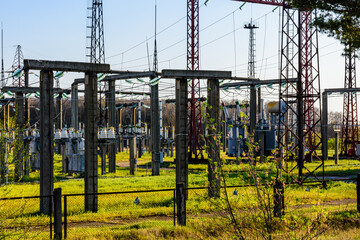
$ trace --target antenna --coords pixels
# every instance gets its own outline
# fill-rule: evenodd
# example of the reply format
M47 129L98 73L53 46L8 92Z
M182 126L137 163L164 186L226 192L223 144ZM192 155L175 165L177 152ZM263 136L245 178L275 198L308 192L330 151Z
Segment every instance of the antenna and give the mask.
M158 71L158 67L157 50L157 1L155 1L155 31L154 48L153 69L156 73Z
M3 23L1 23L1 54L2 52L1 57L1 86L4 87L5 85L4 67L4 63L3 50L4 52L3 47Z

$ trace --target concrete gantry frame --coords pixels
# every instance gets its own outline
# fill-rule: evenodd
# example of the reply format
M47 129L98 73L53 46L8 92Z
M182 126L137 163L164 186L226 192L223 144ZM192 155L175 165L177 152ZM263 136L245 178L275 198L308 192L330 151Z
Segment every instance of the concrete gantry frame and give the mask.
M349 92L360 92L360 88L335 88L333 89L325 89L322 94L322 105L323 103L322 110L322 137L322 152L324 160L328 159L328 94L334 93Z
M219 79L231 79L231 71L212 71L176 70L162 70L162 78L171 78L176 79L176 123L175 130L176 152L176 170L177 202L177 217L179 225L186 225L186 201L187 195L185 190L188 186L188 147L187 143L188 137L188 129L187 118L188 102L187 79L208 79L208 101L212 107L209 112L210 118L214 118L217 123L218 123L213 131L209 141L214 144L211 151L210 157L216 161L220 159L220 145L216 138L218 132L219 132L220 122ZM217 183L219 182L215 171L209 171L209 180L217 179L211 182L215 184L212 189L220 189ZM209 163L209 169L214 170L211 163ZM211 196L217 196L217 190Z
M157 73L150 71L142 72L130 71L111 71L108 73L114 73L115 75L106 76L101 82L106 82L108 87L108 88L105 92L106 105L108 109L107 113L108 125L117 129L116 118L116 112L115 93L125 93L120 91L115 91L115 80L124 80L130 78L150 77ZM73 114L72 119L72 126L76 129L75 125L78 125L78 92L80 92L78 89L78 84L84 83L84 78L75 79L72 85L72 94L74 94L74 101L72 101L72 112L77 114ZM116 172L116 143L112 143L109 147L110 150L108 154L109 156L109 172ZM138 92L135 94L144 94ZM148 95L150 93L144 93Z
M54 158L53 135L53 118L54 114L53 99L53 71L80 72L85 72L85 113L86 115L85 130L85 211L97 211L97 187L98 189L97 168L98 164L97 159L97 122L98 118L97 97L97 77L96 73L106 73L110 72L110 65L106 64L100 64L73 62L38 60L30 60L24 59L24 69L40 70L40 106L41 111L40 128L40 196L48 196L52 195L53 187L53 162ZM51 211L50 198L41 198L40 203L40 211L48 215Z

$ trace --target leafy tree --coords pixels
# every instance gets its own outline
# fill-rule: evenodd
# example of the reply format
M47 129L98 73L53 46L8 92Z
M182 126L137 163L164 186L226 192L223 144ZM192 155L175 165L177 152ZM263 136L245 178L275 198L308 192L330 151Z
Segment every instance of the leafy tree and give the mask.
M319 28L320 32L326 33L330 36L340 40L340 42L346 46L350 46L350 48L346 48L345 51L352 50L360 48L360 0L293 0L292 5L302 10L316 9L317 15L314 20L313 24Z

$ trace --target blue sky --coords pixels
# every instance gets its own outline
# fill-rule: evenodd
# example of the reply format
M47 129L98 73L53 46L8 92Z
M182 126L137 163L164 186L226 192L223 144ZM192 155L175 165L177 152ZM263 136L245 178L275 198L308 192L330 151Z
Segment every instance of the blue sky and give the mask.
M202 6L205 0L200 0L200 47L200 57L201 69L212 69L233 71L233 75L240 76L247 76L248 43L249 31L241 27L252 19L259 27L256 33L257 76L263 79L271 79L278 78L278 52L279 10L272 11L274 7L255 4L247 4L239 11L241 3L228 0L210 0L206 6ZM87 61L85 56L87 15L87 0L0 0L0 19L4 27L4 50L5 70L11 68L15 52L15 45L21 44L25 58L34 59L64 60L73 61ZM115 70L148 70L148 64L146 38L151 56L153 51L154 19L154 0L103 0L104 8L104 17L106 62ZM186 0L157 0L158 10L158 32L169 28L158 35L159 69L171 68L182 69L186 68ZM342 47L337 41L324 35L319 35L321 88L344 87L344 59L341 55ZM74 78L83 76L78 74L66 74L61 80L61 87L69 88ZM331 110L342 111L342 97L330 97ZM239 92L224 92L222 96L229 98L246 98L246 90ZM276 100L278 94L270 89L264 89L264 96L269 100ZM146 86L140 85L126 86L124 82L119 88L127 89L146 90ZM165 84L164 88L170 89L161 92L164 98L173 96L173 91L170 86ZM36 82L36 78L32 77L31 81Z

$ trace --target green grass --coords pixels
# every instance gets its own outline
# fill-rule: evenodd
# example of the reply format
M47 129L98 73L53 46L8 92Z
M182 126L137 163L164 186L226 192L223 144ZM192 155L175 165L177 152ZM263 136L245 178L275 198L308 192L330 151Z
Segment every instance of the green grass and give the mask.
M206 190L189 190L189 195L187 203L188 227L184 228L173 227L173 191L166 192L99 195L99 211L96 213L84 212L84 198L79 196L75 197L68 197L67 201L69 230L69 239L85 239L89 238L102 239L162 239L177 238L181 239L202 237L207 238L221 238L226 239L231 235L232 231L228 224L215 220L209 224L208 219L209 215L218 218L219 209L224 209L225 201L209 199ZM340 182L330 182L326 189L313 185L307 192L305 186L292 185L286 186L285 197L287 216L304 216L311 215L313 210L312 206L323 206L330 215L334 221L340 222L340 219L355 219L359 217L353 212L356 207L353 200L356 199L356 184ZM175 168L174 159L170 157L165 157L160 176L151 176L151 155L147 152L138 162L138 167L133 177L129 173L129 168L117 166L116 173L101 175L99 158L99 172L98 188L99 192L115 192L160 189L175 189ZM0 202L0 223L1 227L0 234L13 230L15 226L21 227L25 238L49 238L46 234L38 230L34 232L34 225L44 229L48 226L49 217L39 214L39 199L23 199L21 200ZM84 193L84 180L78 174L68 175L61 172L61 155L55 155L54 168L55 183L54 188L62 188L62 194ZM39 172L32 172L29 177L24 178L22 182L6 185L0 187L0 197L39 196ZM233 208L241 212L247 211L256 205L256 188L251 187L237 189L238 195L233 195L234 188L229 188L227 192ZM356 160L340 160L339 165L335 165L333 160L325 161L325 175L330 176L353 176L360 173L360 162ZM255 168L244 161L239 165L230 161L224 167L227 177L227 186L246 184L248 170ZM207 187L207 164L189 164L189 187ZM262 176L276 173L276 168L272 162L256 164L255 170ZM122 165L129 161L129 155L125 152L117 153L117 164ZM315 169L319 162L307 163L308 169ZM140 204L133 204L136 197L140 198ZM350 224L349 230L356 232L355 226ZM224 159L235 160L222 153ZM302 207L298 205L308 205Z

